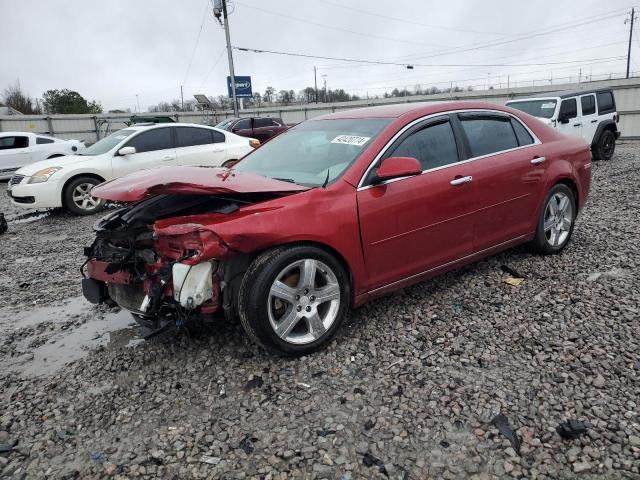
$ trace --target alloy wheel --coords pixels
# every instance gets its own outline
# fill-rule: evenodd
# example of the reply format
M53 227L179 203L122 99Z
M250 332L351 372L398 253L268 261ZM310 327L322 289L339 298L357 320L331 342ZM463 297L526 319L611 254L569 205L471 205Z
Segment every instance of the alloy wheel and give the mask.
M567 240L570 234L573 221L573 205L568 195L560 191L552 195L548 201L545 209L544 224L544 233L548 243L553 247L558 247L564 244Z
M83 210L88 211L96 209L100 204L100 200L94 197L90 193L95 184L88 183L84 183L78 184L75 188L72 193L72 199L75 205L79 208Z
M270 324L276 334L283 340L289 343L301 345L311 343L321 338L331 327L337 318L341 301L340 286L335 273L325 264L318 260L308 258L293 262L283 269L276 277L270 288L267 307Z

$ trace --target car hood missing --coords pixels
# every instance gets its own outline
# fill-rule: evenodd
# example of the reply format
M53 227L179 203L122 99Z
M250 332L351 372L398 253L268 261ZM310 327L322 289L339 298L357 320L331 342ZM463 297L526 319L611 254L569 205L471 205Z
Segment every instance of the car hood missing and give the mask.
M215 195L235 193L280 193L284 194L308 190L308 187L245 172L238 172L224 168L174 166L142 171L118 178L99 185L92 190L92 195L99 198L115 201L130 202L139 201L147 197L160 194Z

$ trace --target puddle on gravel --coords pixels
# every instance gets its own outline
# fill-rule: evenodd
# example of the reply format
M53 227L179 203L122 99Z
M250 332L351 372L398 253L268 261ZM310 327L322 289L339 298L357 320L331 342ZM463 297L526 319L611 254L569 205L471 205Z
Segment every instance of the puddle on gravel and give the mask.
M44 376L53 374L72 362L88 355L91 351L100 346L110 349L138 345L142 340L138 338L138 328L130 313L124 310L104 313L96 310L81 297L77 297L63 304L39 308L17 314L9 318L0 318L0 324L6 325L11 322L14 331L23 328L36 327L35 331L20 340L19 356L10 358L8 369L24 376ZM45 323L52 324L63 323L62 329L57 328L49 333L48 329L38 332L37 325ZM42 335L47 337L45 342L34 347L28 346ZM76 319L89 317L85 322L78 326L66 325Z

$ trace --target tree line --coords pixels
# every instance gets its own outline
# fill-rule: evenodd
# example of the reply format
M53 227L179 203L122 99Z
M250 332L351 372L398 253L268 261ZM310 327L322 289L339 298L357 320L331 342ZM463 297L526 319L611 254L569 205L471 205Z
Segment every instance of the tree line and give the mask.
M41 99L33 98L22 90L18 80L15 84L11 85L4 89L2 96L2 102L3 104L16 110L23 114L96 114L104 112L102 106L99 101L89 101L77 92L69 89L51 89L44 92Z

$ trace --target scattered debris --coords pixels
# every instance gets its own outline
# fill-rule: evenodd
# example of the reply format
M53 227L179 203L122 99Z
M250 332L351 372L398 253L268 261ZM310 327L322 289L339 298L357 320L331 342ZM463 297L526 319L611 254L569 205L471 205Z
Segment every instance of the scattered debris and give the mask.
M404 394L404 390L402 386L400 385L399 385L396 390L393 394L393 396L401 396Z
M392 363L386 367L386 369L390 369L395 366L403 362L403 359L401 359L397 361Z
M15 440L9 441L10 442L4 444L0 444L0 453L3 453L11 451L18 443L18 439L13 439Z
M311 375L312 378L317 378L322 376L327 372L320 370L322 371L313 372Z
M317 433L318 436L323 437L323 438L328 436L329 435L333 435L337 433L337 431L335 430L318 430Z
M97 451L90 454L90 459L94 462L100 464L104 463L106 459L105 453L101 451Z
M257 441L257 438L253 437L249 434L247 434L240 442L238 448L242 449L246 454L251 454L254 450L254 448L253 443Z
M384 475L388 476L385 466L383 461L368 452L364 454L363 460L363 464L368 467L377 466L380 473L384 474Z
M0 234L1 234L5 233L8 229L8 225L3 213L0 213Z
M246 384L244 389L247 391L255 388L259 388L263 386L264 382L261 376L253 376Z
M221 457L216 457L204 455L200 457L200 462L212 465L216 465L221 461Z
M451 445L450 444L448 441L444 440L443 439L440 443L440 447L441 446L446 449L447 448Z
M374 421L370 419L366 421L364 425L365 430L369 430L372 429L375 425L375 421Z
M296 382L296 385L304 388L310 388L311 386L311 385L301 382Z
M505 273L506 273L515 278L521 279L525 279L527 277L526 276L506 265L501 265L501 270Z
M521 441L510 424L506 416L502 414L498 414L490 421L499 431L499 432L509 440L513 449L519 454L521 446Z
M578 438L586 433L591 426L588 422L585 422L574 419L569 419L564 422L560 423L556 429L557 433L564 439L574 439Z
M511 276L507 276L503 281L508 284L514 286L518 286L524 282L524 279Z
M364 395L365 393L365 391L359 387L355 387L353 391L354 394L360 394Z

